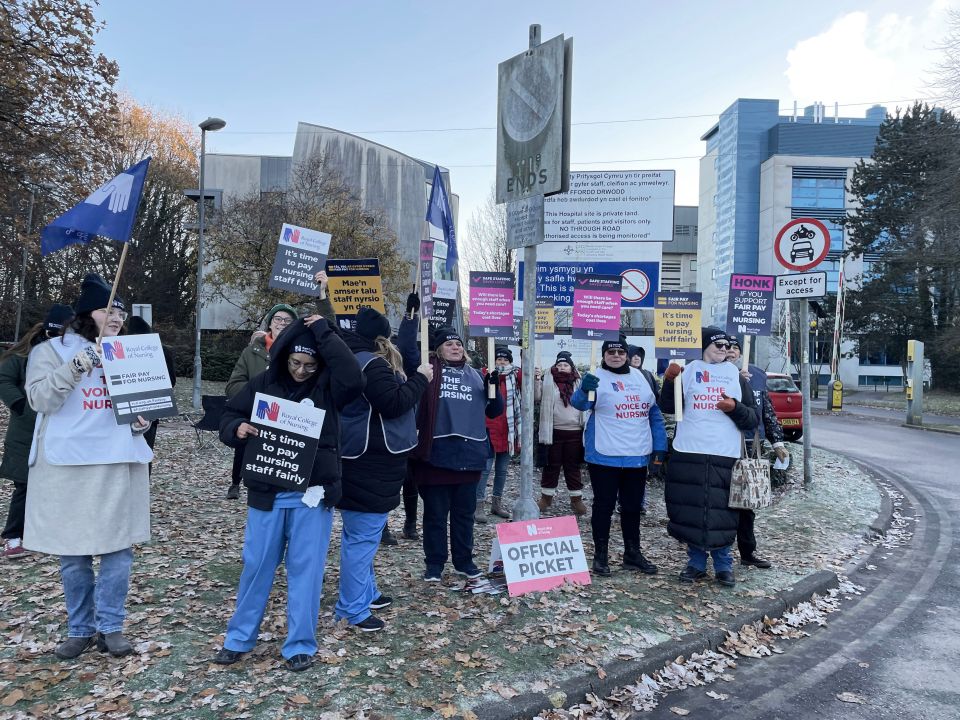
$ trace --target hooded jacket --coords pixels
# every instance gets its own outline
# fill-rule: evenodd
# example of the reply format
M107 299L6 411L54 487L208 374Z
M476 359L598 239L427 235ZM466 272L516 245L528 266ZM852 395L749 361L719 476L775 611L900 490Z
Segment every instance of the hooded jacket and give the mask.
M271 346L269 367L245 385L227 403L220 423L220 440L232 448L244 447L247 441L236 437L236 430L242 422L249 422L255 396L259 392L299 402L308 397L318 409L326 410L309 485L323 485L325 506L333 507L341 498L340 441L339 411L358 396L363 391L363 376L352 353L337 333L333 324L324 318L307 328L302 320L298 320L281 333ZM318 348L318 372L303 383L297 383L287 371L287 361L292 344L303 328L312 333ZM256 481L244 480L249 506L266 511L272 510L275 496L282 488Z

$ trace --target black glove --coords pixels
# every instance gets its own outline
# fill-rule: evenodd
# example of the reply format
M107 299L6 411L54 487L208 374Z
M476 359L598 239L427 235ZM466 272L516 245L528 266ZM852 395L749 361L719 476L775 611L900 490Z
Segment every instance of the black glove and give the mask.
M585 392L595 391L599 386L599 378L588 371L583 376L581 387Z
M421 302L417 293L410 293L407 298L406 313L409 316L419 311L421 306Z
M494 370L488 374L487 379L487 384L495 386L498 386L500 374L498 370Z

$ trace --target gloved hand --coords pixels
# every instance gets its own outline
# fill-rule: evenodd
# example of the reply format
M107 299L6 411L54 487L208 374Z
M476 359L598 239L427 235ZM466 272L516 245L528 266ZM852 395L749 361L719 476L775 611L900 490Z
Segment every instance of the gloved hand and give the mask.
M419 296L415 293L410 293L408 296L406 306L406 314L410 316L419 311L421 306L421 302Z
M498 386L500 374L498 370L494 370L489 372L487 376L486 381L488 385Z
M100 367L102 363L100 357L92 347L85 347L76 354L72 360L73 371L75 376L78 378L84 374L89 374L96 367Z
M599 378L588 371L583 376L581 384L581 388L586 392L595 391L599 386Z
M732 412L736 406L736 401L733 399L728 397L725 393L721 393L722 399L718 402L716 408L726 413Z
M666 369L663 376L664 381L673 381L681 374L683 370L682 366L676 363L670 363Z
M778 459L782 462L786 461L790 454L783 442L773 443L773 449Z

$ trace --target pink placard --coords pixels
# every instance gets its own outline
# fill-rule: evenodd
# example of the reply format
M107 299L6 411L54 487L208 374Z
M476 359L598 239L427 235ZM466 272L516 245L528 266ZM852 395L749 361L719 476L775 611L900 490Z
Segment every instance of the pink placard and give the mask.
M470 272L470 308L469 312L470 334L475 337L492 337L507 336L512 333L513 325L514 276L510 273L496 272Z
M573 298L572 339L584 339L593 341L614 340L618 338L620 333L620 317L622 290L622 280L619 276L593 275L578 274L575 278Z
M591 583L578 525L575 516L562 517L497 524L497 534L510 596L516 596L535 591L547 591L570 582L587 585Z

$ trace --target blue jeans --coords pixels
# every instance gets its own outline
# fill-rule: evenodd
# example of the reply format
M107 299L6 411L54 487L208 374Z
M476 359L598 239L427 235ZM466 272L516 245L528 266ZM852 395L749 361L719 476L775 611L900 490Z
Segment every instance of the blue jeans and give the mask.
M351 624L358 624L371 615L369 606L379 595L374 573L374 559L380 544L381 535L387 520L387 513L372 513L344 510L340 510L343 528L341 540L339 597L334 612L336 620L344 618Z
M731 571L733 567L732 546L729 546L710 551L715 572ZM705 571L707 564L707 551L703 549L687 545L688 565L700 571Z
M502 497L503 491L506 483L508 466L510 461L510 456L508 452L495 453L495 457L488 459L482 478L477 485L477 492L476 496L477 500L482 502L485 498L486 489L492 468L494 472L493 497Z
M91 637L98 631L105 634L122 630L125 617L125 602L128 591L133 552L131 548L101 555L99 573L95 579L93 568L93 557L89 555L60 556L61 572L68 617L68 636L73 637Z
M282 559L285 564L287 579L287 637L281 652L288 659L299 654L315 655L317 650L316 629L319 616L322 584L333 519L333 511L321 505L312 509L301 503L302 507L275 507L269 512L249 507L243 549L243 566L237 594L236 609L227 626L224 648L240 652L251 651L255 646L277 568Z
M450 553L456 570L465 570L473 564L473 531L476 506L476 482L467 483L446 485L421 485L417 488L424 503L423 522L423 545L427 570L441 573L447 559L447 523L449 517L450 539Z

